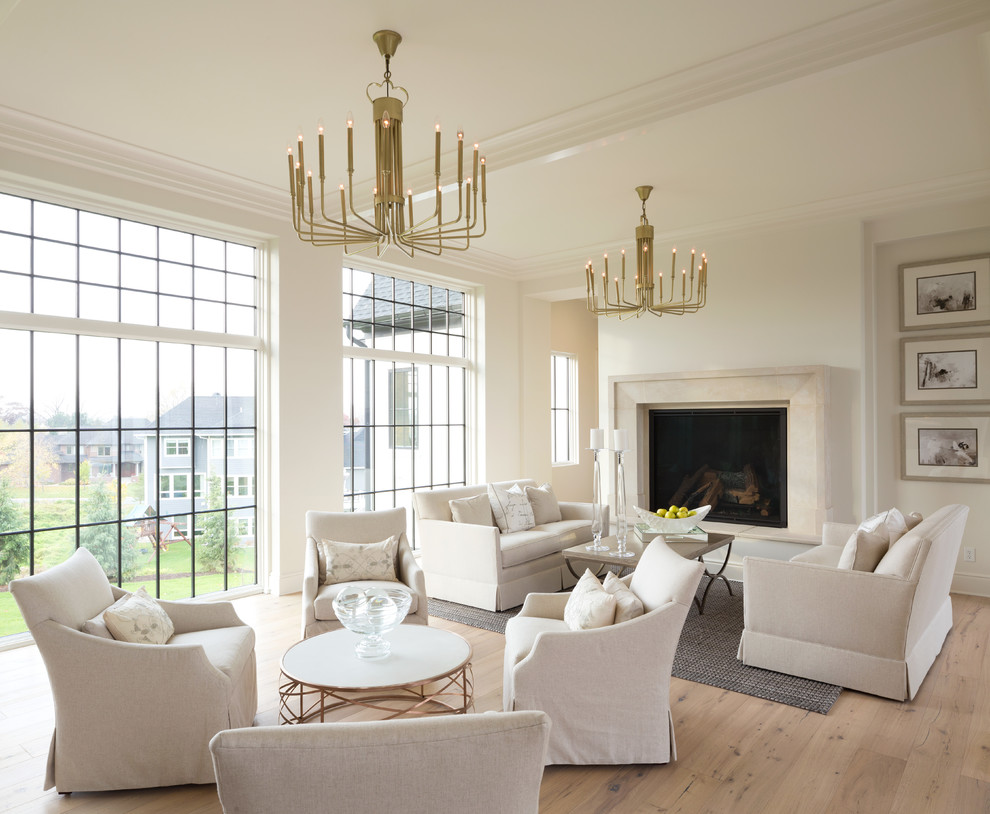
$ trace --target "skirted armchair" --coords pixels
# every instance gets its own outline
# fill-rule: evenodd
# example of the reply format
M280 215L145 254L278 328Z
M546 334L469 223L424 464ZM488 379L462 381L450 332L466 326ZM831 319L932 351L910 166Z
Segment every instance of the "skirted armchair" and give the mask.
M677 757L669 699L671 671L677 644L705 565L682 558L658 539L648 545L634 573L623 580L644 605L645 614L626 621L589 630L571 630L563 618L568 594L529 594L519 615L508 621L504 656L503 705L505 710L544 710L552 722L547 764L610 764L665 763Z
M288 727L262 727L221 732L211 741L219 798L227 814L269 814L276 812L319 814L396 811L405 814L537 814L550 721L542 711L456 715L385 721L312 724Z
M428 624L428 602L425 585L425 577L406 538L406 508L399 508L361 512L330 512L310 511L306 513L306 541L302 598L302 639L343 627L336 616L332 603L343 584L351 583L366 588L377 585L394 586L394 582L348 579L343 582L322 584L321 572L325 570L325 563L321 561L319 540L330 540L342 543L377 543L393 536L399 537L394 569L397 580L412 594L412 603L403 623Z
M174 633L165 644L131 643L83 631L83 626L129 593L111 585L98 562L88 550L80 547L68 560L41 573L12 581L11 590L45 663L55 704L55 727L49 752L45 789L54 787L61 793L211 783L215 780L208 742L217 732L233 727L251 726L257 710L257 686L254 630L242 622L230 603L158 602L174 625Z

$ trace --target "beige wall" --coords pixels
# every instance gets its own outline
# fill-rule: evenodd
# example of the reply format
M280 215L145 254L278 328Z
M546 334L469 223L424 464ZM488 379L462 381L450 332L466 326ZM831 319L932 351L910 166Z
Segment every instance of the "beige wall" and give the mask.
M923 338L926 333L936 336L990 334L990 326L901 332L899 323L900 301L898 278L900 264L990 252L990 200L959 207L941 207L930 210L921 219L916 215L889 218L874 225L869 232L874 244L873 285L876 307L876 490L878 506L896 505L906 511L917 510L927 515L946 503L964 503L971 509L962 546L975 548L976 562L965 562L960 551L953 585L956 590L990 596L990 484L907 480L901 479L903 443L900 421L902 414L931 415L990 412L986 404L907 406L901 405L901 368L900 341L902 337Z
M552 466L552 481L555 493L562 499L590 501L592 497L592 455L587 448L591 429L604 426L599 418L598 407L598 319L588 311L584 299L553 302L550 307L550 351L573 354L577 357L578 377L578 390L577 399L578 421L577 435L579 458L576 464ZM546 459L550 460L549 444Z

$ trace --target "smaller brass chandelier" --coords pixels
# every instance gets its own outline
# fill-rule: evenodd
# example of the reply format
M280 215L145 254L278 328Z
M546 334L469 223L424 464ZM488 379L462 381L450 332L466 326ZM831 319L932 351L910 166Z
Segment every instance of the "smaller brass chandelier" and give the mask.
M635 281L635 299L626 299L626 286L625 249L621 250L621 276L613 278L614 300L609 293L608 254L603 255L604 269L601 275L601 297L599 298L595 269L590 259L586 264L587 306L589 311L598 316L617 316L621 319L648 313L660 316L666 313L681 314L695 312L706 305L707 287L707 258L703 252L697 262L695 249L691 250L689 269L681 268L680 286L677 286L677 260L676 247L673 251L667 296L665 300L663 272L658 273L654 284L654 256L653 249L654 227L648 223L646 212L646 203L653 186L637 186L636 190L642 202L640 225L636 228L637 266Z
M373 107L375 139L375 184L365 217L355 204L353 146L353 120L347 120L347 188L342 182L339 187L339 218L334 210L337 205L330 193L329 215L325 181L324 130L321 124L318 133L318 194L314 187L313 171L305 165L302 133L294 156L292 146L288 150L289 185L294 229L300 238L319 246L343 246L346 254L354 254L374 249L379 257L390 245L395 245L411 257L416 250L439 256L445 249L467 250L472 240L486 233L486 174L485 157L479 157L479 144L474 144L473 175L464 179L464 135L458 131L456 200L447 202L448 220L444 220L443 191L441 181L441 126L436 124L434 183L426 198L432 199L429 214L417 221L413 216L413 189L403 189L402 114L409 97L408 91L392 82L389 63L403 37L394 31L380 30L372 36L385 62L384 80L367 86L366 94ZM373 98L372 87L385 94ZM392 92L403 94L404 101Z

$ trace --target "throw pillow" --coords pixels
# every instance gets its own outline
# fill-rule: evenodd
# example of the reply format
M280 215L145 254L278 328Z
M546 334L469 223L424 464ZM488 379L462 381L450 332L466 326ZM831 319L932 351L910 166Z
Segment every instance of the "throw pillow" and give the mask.
M564 620L570 630L586 630L610 626L614 620L616 608L616 597L605 590L590 569L587 569L573 589L566 603L564 611Z
M880 534L886 541L888 545L892 544L908 530L908 525L902 513L897 508L892 508L866 519L858 526L858 530L862 530L872 533Z
M154 599L150 597L143 586L135 592L104 611L103 618L107 628L114 639L135 643L165 644L174 633L174 625L166 612Z
M560 521L562 517L558 501L549 482L538 487L528 486L524 490L533 510L535 525Z
M882 534L857 529L850 537L843 548L837 567L841 569L873 572L889 548L889 544Z
M350 581L371 580L397 581L395 564L397 555L399 537L395 534L384 541L372 543L350 543L323 539L318 542L326 563L326 573L323 584L337 584Z
M603 585L604 590L616 597L616 605L614 621L615 624L633 619L644 614L644 607L642 602L623 581L612 572L607 572Z
M114 602L113 604L96 616L86 621L82 627L82 631L86 633L108 639L114 638L107 626L103 615L108 611L116 611L127 602L132 594L127 594Z
M450 500L449 505L453 521L460 523L489 526L495 525L490 501L487 494L481 494L472 497Z
M489 483L487 488L490 503L497 525L502 533L510 533L531 528L535 525L533 510L524 490L518 483L508 489Z

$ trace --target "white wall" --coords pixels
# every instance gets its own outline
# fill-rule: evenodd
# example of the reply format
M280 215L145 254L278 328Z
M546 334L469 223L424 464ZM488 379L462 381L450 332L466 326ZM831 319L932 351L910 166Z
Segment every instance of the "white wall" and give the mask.
M990 326L899 332L900 301L898 279L900 264L990 252L990 201L979 201L960 206L945 206L883 220L871 225L868 232L873 250L872 285L875 299L876 373L876 490L878 507L897 506L906 511L917 510L927 515L946 503L963 503L971 508L962 546L976 549L976 563L964 562L960 551L953 588L963 592L990 596L990 484L904 480L900 478L903 443L900 424L901 414L936 415L957 412L990 414L990 404L907 406L900 405L901 387L900 338L920 339L927 333L938 336L951 335L989 334Z

